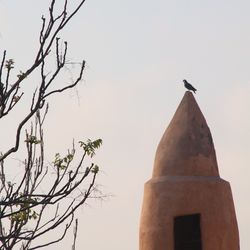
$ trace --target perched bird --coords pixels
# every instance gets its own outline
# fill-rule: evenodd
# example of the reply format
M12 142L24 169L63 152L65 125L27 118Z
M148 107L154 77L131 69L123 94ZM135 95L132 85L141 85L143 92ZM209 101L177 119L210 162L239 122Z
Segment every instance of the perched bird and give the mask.
M184 79L183 82L184 82L184 86L189 90L193 91L195 94L195 91L197 91L193 86Z

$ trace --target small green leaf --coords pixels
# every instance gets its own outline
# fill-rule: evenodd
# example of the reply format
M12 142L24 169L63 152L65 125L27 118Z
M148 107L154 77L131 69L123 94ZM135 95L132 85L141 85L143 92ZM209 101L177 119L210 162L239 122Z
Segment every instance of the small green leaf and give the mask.
M6 60L5 67L9 70L10 70L14 68L14 60L12 59L8 59L10 60Z
M92 173L97 174L99 171L99 166L95 165L91 170Z

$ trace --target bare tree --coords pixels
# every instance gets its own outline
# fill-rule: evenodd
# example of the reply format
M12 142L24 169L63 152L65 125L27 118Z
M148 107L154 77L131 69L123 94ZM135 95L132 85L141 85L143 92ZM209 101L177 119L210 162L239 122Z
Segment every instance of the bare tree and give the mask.
M93 163L84 166L86 157L92 158L102 143L102 139L81 141L76 146L73 142L72 148L63 156L57 153L51 163L47 164L44 159L44 144L43 125L48 109L48 97L74 87L81 81L85 65L85 61L79 64L79 74L73 82L60 88L56 88L54 83L67 63L68 44L64 42L62 47L59 37L60 33L81 8L85 1L81 0L73 7L69 8L68 0L64 0L63 6L60 12L56 11L56 0L51 0L48 17L42 17L42 25L39 35L39 46L34 60L24 72L20 72L13 81L12 74L15 64L13 59L7 59L7 54L4 50L0 66L0 119L11 115L16 106L21 105L24 94L23 89L27 80L35 71L39 71L40 80L30 99L30 106L23 118L17 125L14 145L0 154L0 249L12 249L18 247L22 249L38 249L58 242L64 238L74 219L75 211L89 199L92 193L96 191L95 182L99 167ZM15 184L6 178L6 169L10 167L7 160L13 154L19 150L21 144L26 145L26 157L22 162L24 171L22 176ZM40 238L59 227L61 235L50 241L41 243ZM55 52L56 67L48 73L47 66L49 61L48 56ZM72 248L74 249L77 232L77 220L76 223ZM23 144L20 137L25 134L26 139ZM28 123L31 124L29 129L24 130Z

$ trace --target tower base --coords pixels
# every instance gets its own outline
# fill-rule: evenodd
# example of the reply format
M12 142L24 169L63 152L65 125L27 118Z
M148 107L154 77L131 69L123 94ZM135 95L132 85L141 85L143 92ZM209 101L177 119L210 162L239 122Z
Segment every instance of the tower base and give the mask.
M140 250L192 250L196 249L201 250L239 250L239 237L237 224L231 189L229 183L219 177L189 176L164 176L151 179L145 185L140 227ZM190 246L192 240L190 235L196 239L193 241L198 241L200 236L200 242L195 249ZM191 223L190 231L185 231L185 223ZM179 232L179 227L183 232Z

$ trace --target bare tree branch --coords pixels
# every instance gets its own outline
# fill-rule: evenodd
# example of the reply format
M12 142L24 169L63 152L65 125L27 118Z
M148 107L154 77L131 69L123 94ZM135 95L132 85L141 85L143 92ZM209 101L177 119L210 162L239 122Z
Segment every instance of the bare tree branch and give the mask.
M56 93L60 93L77 85L82 78L85 62L85 61L82 62L80 72L78 78L71 84L67 85L63 88L51 90L47 92L48 88L50 87L65 65L67 53L67 42L63 42L65 46L62 55L59 51L59 39L57 36L60 32L79 10L85 1L81 1L73 11L69 15L67 11L68 1L65 0L62 13L55 17L54 14L55 0L53 0L50 5L49 12L49 18L48 23L43 15L42 20L42 27L40 32L39 41L40 45L34 62L25 72L18 75L18 79L13 83L9 84L10 73L14 67L14 61L11 59L6 61L6 51L4 51L2 62L0 68L0 118L7 115L16 105L20 100L23 95L23 93L18 94L22 85L28 77L36 69L40 67L41 77L41 82L38 91L34 91L30 110L19 124L16 131L15 145L0 156L0 161L4 160L7 157L18 150L20 141L20 137L23 127L34 115L38 110L42 108L48 96ZM47 57L50 53L54 43L56 47L57 68L53 73L51 78L47 80L46 77L45 68ZM6 78L5 83L2 83L2 75L4 72L4 65L6 62Z
M76 248L76 242L78 227L78 219L76 219L75 222L74 232L73 233L74 239L72 247L72 250L75 250Z

